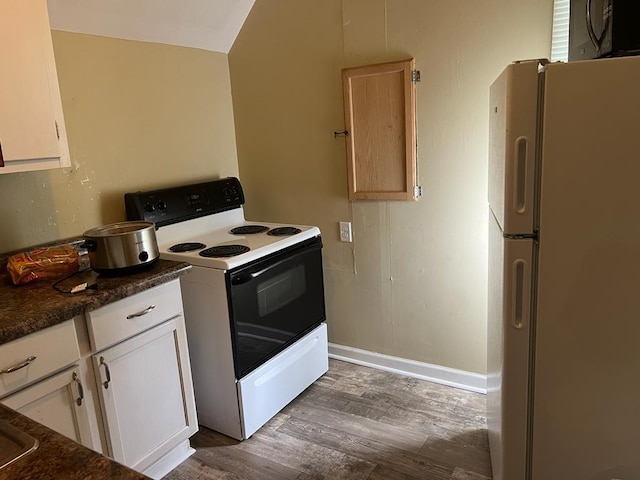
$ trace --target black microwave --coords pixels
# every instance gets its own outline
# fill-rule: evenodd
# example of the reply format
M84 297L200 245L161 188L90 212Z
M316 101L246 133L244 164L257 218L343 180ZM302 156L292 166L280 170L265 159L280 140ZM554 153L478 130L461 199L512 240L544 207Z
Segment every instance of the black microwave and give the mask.
M640 54L640 0L570 0L569 50L568 55L568 61Z

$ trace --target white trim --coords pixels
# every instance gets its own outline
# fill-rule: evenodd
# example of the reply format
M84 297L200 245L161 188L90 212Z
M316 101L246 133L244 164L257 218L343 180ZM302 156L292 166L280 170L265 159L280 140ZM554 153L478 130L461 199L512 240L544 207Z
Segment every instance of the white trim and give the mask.
M153 479L159 480L165 476L192 455L195 451L195 449L191 447L188 439L180 443L170 451L154 463L141 473Z
M486 394L487 377L485 375L402 358L335 344L329 342L329 357L335 359L349 362L386 371L466 390Z

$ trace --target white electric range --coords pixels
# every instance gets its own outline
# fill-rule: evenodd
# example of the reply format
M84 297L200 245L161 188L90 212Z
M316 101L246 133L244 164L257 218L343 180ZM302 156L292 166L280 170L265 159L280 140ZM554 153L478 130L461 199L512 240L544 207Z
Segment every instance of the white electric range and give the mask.
M199 424L240 440L246 439L328 369L328 355L325 313L320 230L314 226L277 224L245 221L243 208L244 196L240 183L235 177L151 191L125 194L127 219L153 221L156 225L160 258L187 262L193 265L189 273L180 278Z

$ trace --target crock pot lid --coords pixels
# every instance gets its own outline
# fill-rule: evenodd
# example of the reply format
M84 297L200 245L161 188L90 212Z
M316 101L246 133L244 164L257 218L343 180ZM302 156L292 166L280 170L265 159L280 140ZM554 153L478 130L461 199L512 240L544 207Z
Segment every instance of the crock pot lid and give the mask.
M85 232L83 236L93 236L102 237L126 234L137 231L139 231L154 227L154 223L143 221L128 221L124 222L119 222L101 226L93 228Z

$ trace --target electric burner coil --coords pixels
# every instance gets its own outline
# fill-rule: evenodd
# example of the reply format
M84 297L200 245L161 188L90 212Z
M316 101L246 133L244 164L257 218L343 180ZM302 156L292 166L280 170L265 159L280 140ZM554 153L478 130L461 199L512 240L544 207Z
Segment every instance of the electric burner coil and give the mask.
M199 252L199 255L203 257L231 257L245 253L251 250L250 248L243 245L232 244L228 245L220 245L211 247L206 249Z
M294 227L277 227L272 229L267 232L268 235L277 236L284 236L293 235L297 234L301 232L301 229Z
M244 225L233 228L228 232L231 234L237 235L248 234L256 234L264 232L268 230L268 227L261 225Z
M183 243L179 243L169 247L169 251L178 253L179 252L185 252L203 249L207 246L203 243L197 242L185 242Z

